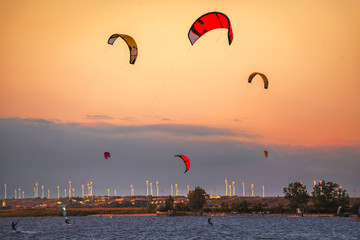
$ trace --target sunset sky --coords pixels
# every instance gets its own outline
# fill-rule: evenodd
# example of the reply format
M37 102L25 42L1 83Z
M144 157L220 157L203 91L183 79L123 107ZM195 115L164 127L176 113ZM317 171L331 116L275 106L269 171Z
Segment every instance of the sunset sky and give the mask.
M130 184L134 185L135 194L146 194L145 180L158 181L165 196L170 193L170 184L179 183L181 195L186 195L186 185L203 187L210 194L225 194L224 178L236 182L236 194L240 194L240 185L243 180L248 188L252 182L257 188L256 195L262 195L261 186L265 185L266 195L283 195L282 190L290 182L302 180L311 193L313 180L333 181L343 186L351 196L360 196L360 80L358 72L360 65L360 1L348 0L288 1L284 0L212 1L199 0L171 1L92 1L0 0L0 183L8 185L8 196L13 196L13 189L21 187L28 196L33 196L33 188L36 181L50 189L54 198L57 184L65 189L70 178L80 196L80 185L94 180L95 194L104 195L107 188L116 189L119 195L130 195ZM219 29L208 32L192 46L188 38L189 28L199 16L216 10L227 15L231 21L234 37L232 44L228 45L227 30ZM127 34L134 38L138 46L138 57L134 65L129 64L129 49L123 40L119 39L111 46L106 42L113 33ZM269 88L265 91L261 78L257 76L250 85L247 80L252 71L264 73L269 78ZM192 165L189 172L183 175L184 166L174 154L185 154L190 158ZM103 157L103 151L109 151L112 156L107 161ZM269 150L269 158L264 157L263 150ZM5 195L1 189L0 198Z

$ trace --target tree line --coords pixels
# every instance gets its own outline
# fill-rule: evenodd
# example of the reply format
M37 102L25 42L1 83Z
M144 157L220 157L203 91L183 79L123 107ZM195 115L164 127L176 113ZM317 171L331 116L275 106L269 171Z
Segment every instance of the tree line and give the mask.
M283 188L283 190L285 197L289 202L289 207L292 209L302 209L302 211L314 211L317 213L335 213L339 215L346 213L350 213L357 214L360 206L360 202L354 204L350 209L350 198L346 190L342 188L339 184L322 180L315 184L311 193L311 196L307 191L306 186L299 182L294 182L289 184L288 187Z
M241 213L305 213L320 213L337 214L341 215L346 214L359 214L360 208L360 201L350 206L350 198L346 190L337 184L332 182L327 182L323 180L314 185L313 191L309 194L306 188L302 183L298 182L289 183L288 187L283 188L286 200L288 200L288 205L284 205L280 203L274 206L270 207L265 203L249 203L245 200L239 201L231 201L226 200L222 201L220 206L209 206L206 201L209 197L209 193L208 195L203 188L197 187L188 194L186 203L178 202L174 205L174 199L171 195L165 200L165 204L158 206L154 204L150 204L148 208L150 212L160 211L164 212L169 211L190 211L198 213L201 212L218 212Z

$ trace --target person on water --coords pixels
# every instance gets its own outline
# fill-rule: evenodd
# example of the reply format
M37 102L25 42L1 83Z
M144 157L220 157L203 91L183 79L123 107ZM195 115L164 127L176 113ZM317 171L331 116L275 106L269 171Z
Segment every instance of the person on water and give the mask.
M17 223L13 222L12 223L12 228L15 232L16 231L16 227Z
M69 220L66 216L65 221L65 223L68 224L70 224Z
M211 218L208 218L208 223L213 226L213 223L211 222Z

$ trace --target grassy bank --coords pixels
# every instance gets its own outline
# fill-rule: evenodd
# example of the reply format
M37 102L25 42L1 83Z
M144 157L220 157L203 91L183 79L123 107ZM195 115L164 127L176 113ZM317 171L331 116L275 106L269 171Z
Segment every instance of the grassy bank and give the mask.
M146 208L83 208L79 209L71 208L66 210L69 217L74 216L90 216L94 215L96 216L125 215L133 216L140 215L148 215L155 216L155 214L150 214ZM57 217L55 216L62 217L62 210L59 208L44 208L40 209L20 209L0 210L0 217ZM203 212L202 216L262 216L280 216L297 217L297 215L289 213L277 214L253 214L249 213L237 214L232 214L225 212ZM304 217L334 217L334 214L304 214ZM175 212L175 216L196 216L196 213L178 211L180 212ZM162 216L168 216L165 212ZM356 217L356 215L352 215L349 217Z
M73 209L69 208L71 209L67 209L67 216L78 216L101 215L125 215L130 214L128 215L139 214L148 214L147 210L143 208L81 208ZM59 208L44 208L42 209L18 209L0 210L0 217L39 217L58 216L62 216L62 210Z

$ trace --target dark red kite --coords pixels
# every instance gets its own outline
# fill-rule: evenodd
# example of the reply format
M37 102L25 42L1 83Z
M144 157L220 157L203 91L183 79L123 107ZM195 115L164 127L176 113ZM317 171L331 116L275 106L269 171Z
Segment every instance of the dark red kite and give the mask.
M268 158L268 151L265 150L264 153L265 157Z
M210 12L203 15L196 20L191 27L188 34L188 37L192 45L203 35L208 32L214 29L221 28L229 29L228 30L228 38L229 44L230 46L233 40L233 34L231 24L229 19L225 14L218 12Z
M184 161L186 168L186 169L184 173L184 174L189 170L190 166L190 160L184 155L176 155L173 157L179 157Z
M104 152L104 155L105 159L111 158L110 157L110 153L108 152Z

